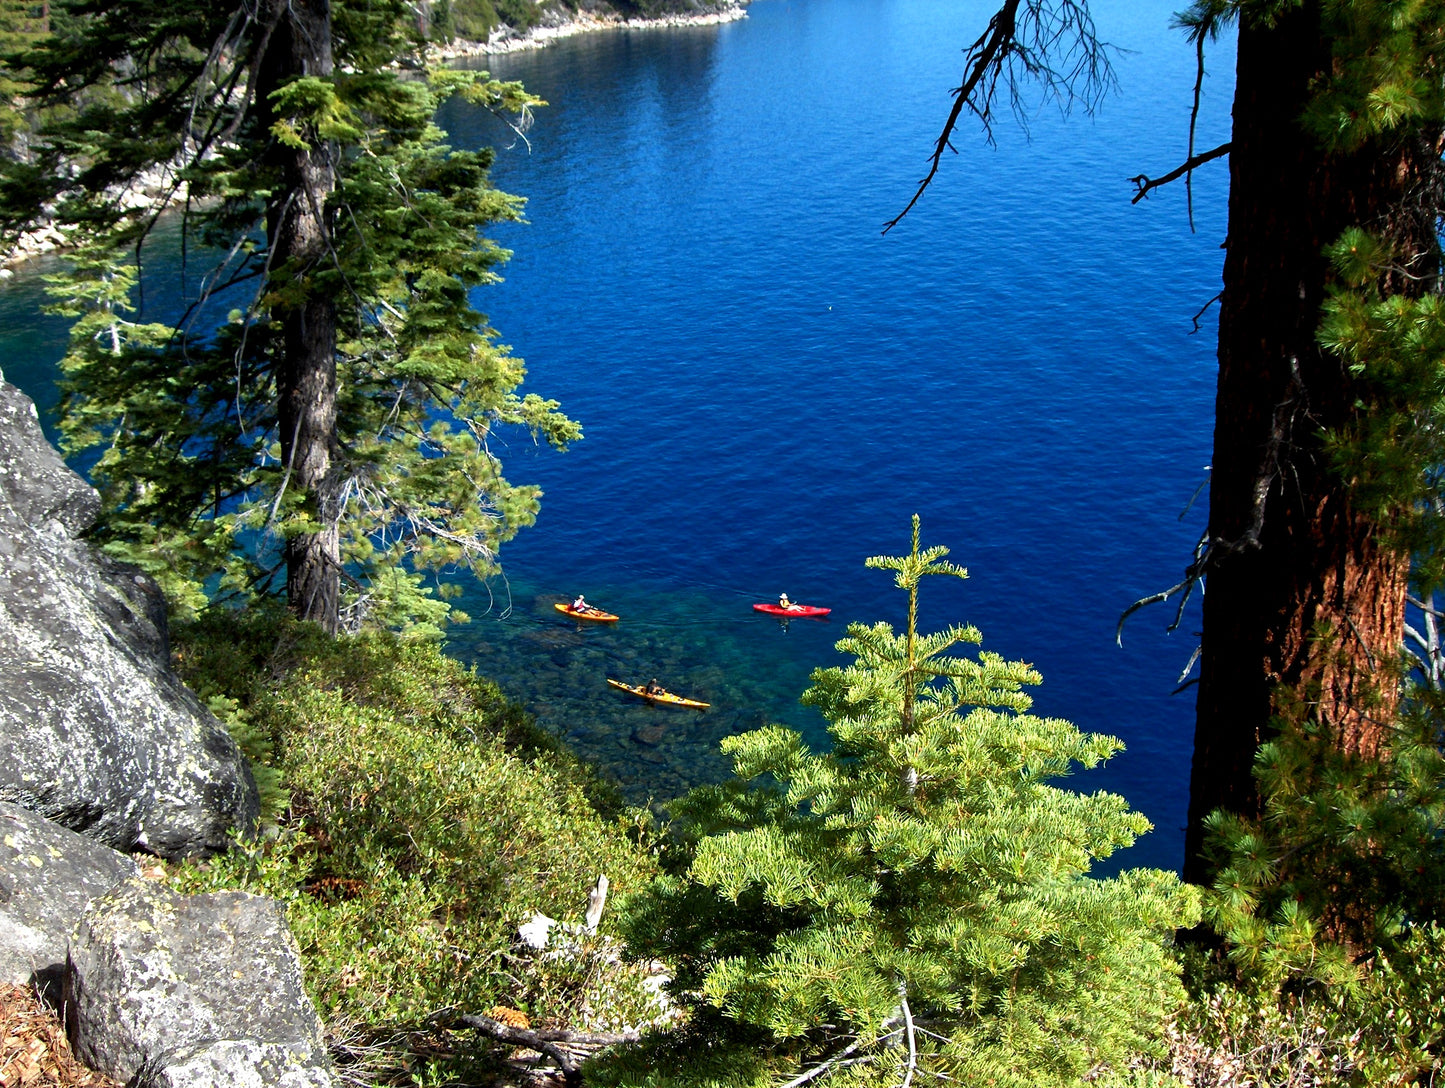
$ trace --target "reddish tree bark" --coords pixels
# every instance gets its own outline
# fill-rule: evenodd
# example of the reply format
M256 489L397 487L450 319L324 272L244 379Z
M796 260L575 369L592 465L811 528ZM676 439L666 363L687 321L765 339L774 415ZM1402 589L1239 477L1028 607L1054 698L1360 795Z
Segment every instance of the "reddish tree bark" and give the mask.
M1426 140L1378 142L1347 152L1327 152L1299 120L1312 93L1332 69L1331 44L1320 20L1320 0L1308 0L1266 28L1241 18L1231 147L1229 221L1220 312L1219 358L1203 635L1184 877L1198 882L1209 876L1201 851L1204 817L1218 808L1253 817L1261 805L1251 770L1256 750L1272 733L1271 720L1288 703L1331 724L1339 743L1364 755L1377 752L1397 696L1389 668L1402 646L1408 558L1384 543L1381 524L1352 505L1349 488L1324 451L1323 433L1347 424L1368 392L1316 340L1331 270L1322 250L1352 224L1388 234L1428 264L1434 251L1433 218L1410 213L1410 194L1438 167L1438 151Z

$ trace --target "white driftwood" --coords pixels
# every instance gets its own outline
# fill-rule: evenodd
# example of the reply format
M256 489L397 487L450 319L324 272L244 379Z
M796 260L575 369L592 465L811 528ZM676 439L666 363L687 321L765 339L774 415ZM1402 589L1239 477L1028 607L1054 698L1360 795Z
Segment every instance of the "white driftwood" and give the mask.
M609 887L609 881L605 874L601 874L592 888L588 891L588 906L585 916L587 933L595 934L604 909Z

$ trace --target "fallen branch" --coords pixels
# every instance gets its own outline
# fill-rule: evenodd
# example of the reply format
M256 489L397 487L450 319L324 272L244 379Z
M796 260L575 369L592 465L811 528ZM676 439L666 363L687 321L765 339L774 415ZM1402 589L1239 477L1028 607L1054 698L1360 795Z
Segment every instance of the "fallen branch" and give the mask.
M446 1028L467 1027L484 1033L502 1042L535 1050L554 1060L568 1081L573 1082L580 1080L579 1062L564 1047L598 1048L639 1040L640 1032L595 1033L557 1029L534 1030L511 1026L488 1016L444 1011L431 1018L437 1026Z

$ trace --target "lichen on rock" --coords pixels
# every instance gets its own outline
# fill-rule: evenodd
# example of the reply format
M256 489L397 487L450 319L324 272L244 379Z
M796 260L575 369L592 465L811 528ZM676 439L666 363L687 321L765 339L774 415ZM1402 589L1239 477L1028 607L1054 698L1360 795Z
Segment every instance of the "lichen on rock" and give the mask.
M0 376L0 677L0 800L13 802L117 849L175 857L226 850L231 830L253 828L260 810L255 784L242 753L221 724L170 670L164 603L152 579L99 553L79 537L100 510L98 497L45 440L32 402Z

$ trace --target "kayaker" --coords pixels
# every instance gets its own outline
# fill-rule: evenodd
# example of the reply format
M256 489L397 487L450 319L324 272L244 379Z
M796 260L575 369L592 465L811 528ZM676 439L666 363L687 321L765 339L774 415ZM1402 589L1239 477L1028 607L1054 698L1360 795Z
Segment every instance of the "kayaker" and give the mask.
M584 596L580 594L572 603L571 610L577 613L586 614L593 611L592 606L588 605Z
M793 603L785 592L780 594L778 602L779 607L787 611L801 610L801 606Z
M666 694L666 690L658 682L656 678L652 678L645 687L645 695L654 696Z

